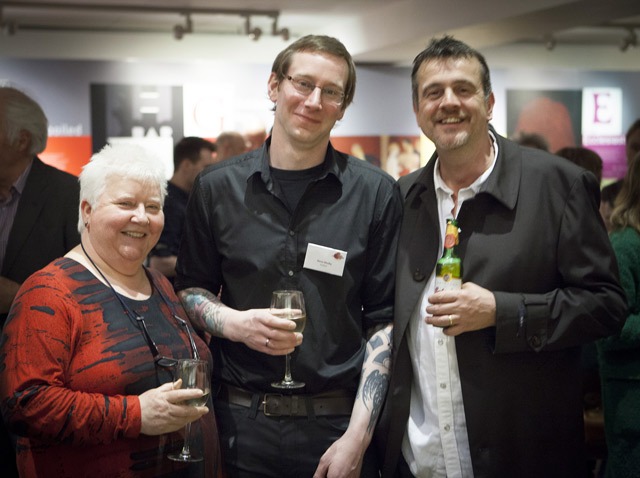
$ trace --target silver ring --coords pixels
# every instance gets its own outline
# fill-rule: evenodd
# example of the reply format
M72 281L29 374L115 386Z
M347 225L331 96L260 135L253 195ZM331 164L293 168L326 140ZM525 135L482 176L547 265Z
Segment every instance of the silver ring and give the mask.
M269 344L270 340L268 337L265 342L265 347L269 347Z
M449 323L451 327L453 325L453 321L452 316L450 313L448 317L449 319Z

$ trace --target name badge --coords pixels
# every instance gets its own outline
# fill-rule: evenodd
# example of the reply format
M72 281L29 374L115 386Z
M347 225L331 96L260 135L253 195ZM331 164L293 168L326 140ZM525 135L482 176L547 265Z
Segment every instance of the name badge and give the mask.
M311 243L309 243L306 253L303 267L305 268L342 277L346 261L347 252Z

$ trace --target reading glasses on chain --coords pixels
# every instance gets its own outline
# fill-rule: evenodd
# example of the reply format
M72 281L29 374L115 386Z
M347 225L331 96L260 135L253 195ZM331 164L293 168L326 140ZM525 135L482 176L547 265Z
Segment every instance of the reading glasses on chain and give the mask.
M321 87L304 78L298 78L290 76L286 76L286 79L290 81L298 93L306 96L310 95L316 88L321 88L321 99L326 103L341 107L345 94L341 89L329 86Z

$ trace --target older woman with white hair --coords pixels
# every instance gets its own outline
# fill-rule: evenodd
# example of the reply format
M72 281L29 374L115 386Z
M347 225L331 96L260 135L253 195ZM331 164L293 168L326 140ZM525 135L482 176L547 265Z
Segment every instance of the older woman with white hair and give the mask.
M185 313L169 282L160 274L143 266L144 259L158 240L164 224L162 208L167 184L162 161L135 145L108 146L93 156L80 175L80 222L81 244L25 280L12 305L0 344L0 406L9 430L17 436L17 462L21 476L36 477L91 477L221 476L216 424L210 407L188 405L185 400L199 398L203 392L197 389L180 389L181 382L173 379L174 366L178 359L200 357L212 362L209 350L192 329ZM168 451L182 445L181 430L192 421L192 447L198 447L206 459L198 463L180 463L167 459Z

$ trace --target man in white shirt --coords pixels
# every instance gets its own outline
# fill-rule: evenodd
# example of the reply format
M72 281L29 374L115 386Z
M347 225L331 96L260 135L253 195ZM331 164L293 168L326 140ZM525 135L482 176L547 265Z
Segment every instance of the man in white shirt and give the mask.
M378 426L385 457L382 477L532 477L582 477L586 475L580 376L580 344L618 332L624 323L626 301L617 277L617 266L597 206L598 185L593 175L565 160L539 150L523 147L498 135L490 126L494 102L488 66L480 53L450 36L433 40L414 60L412 79L414 112L421 130L433 141L437 150L425 167L398 180L405 200L397 260L393 366L386 405ZM462 290L434 292L435 263L442 254L445 220L456 217L461 232L456 252L462 259Z

